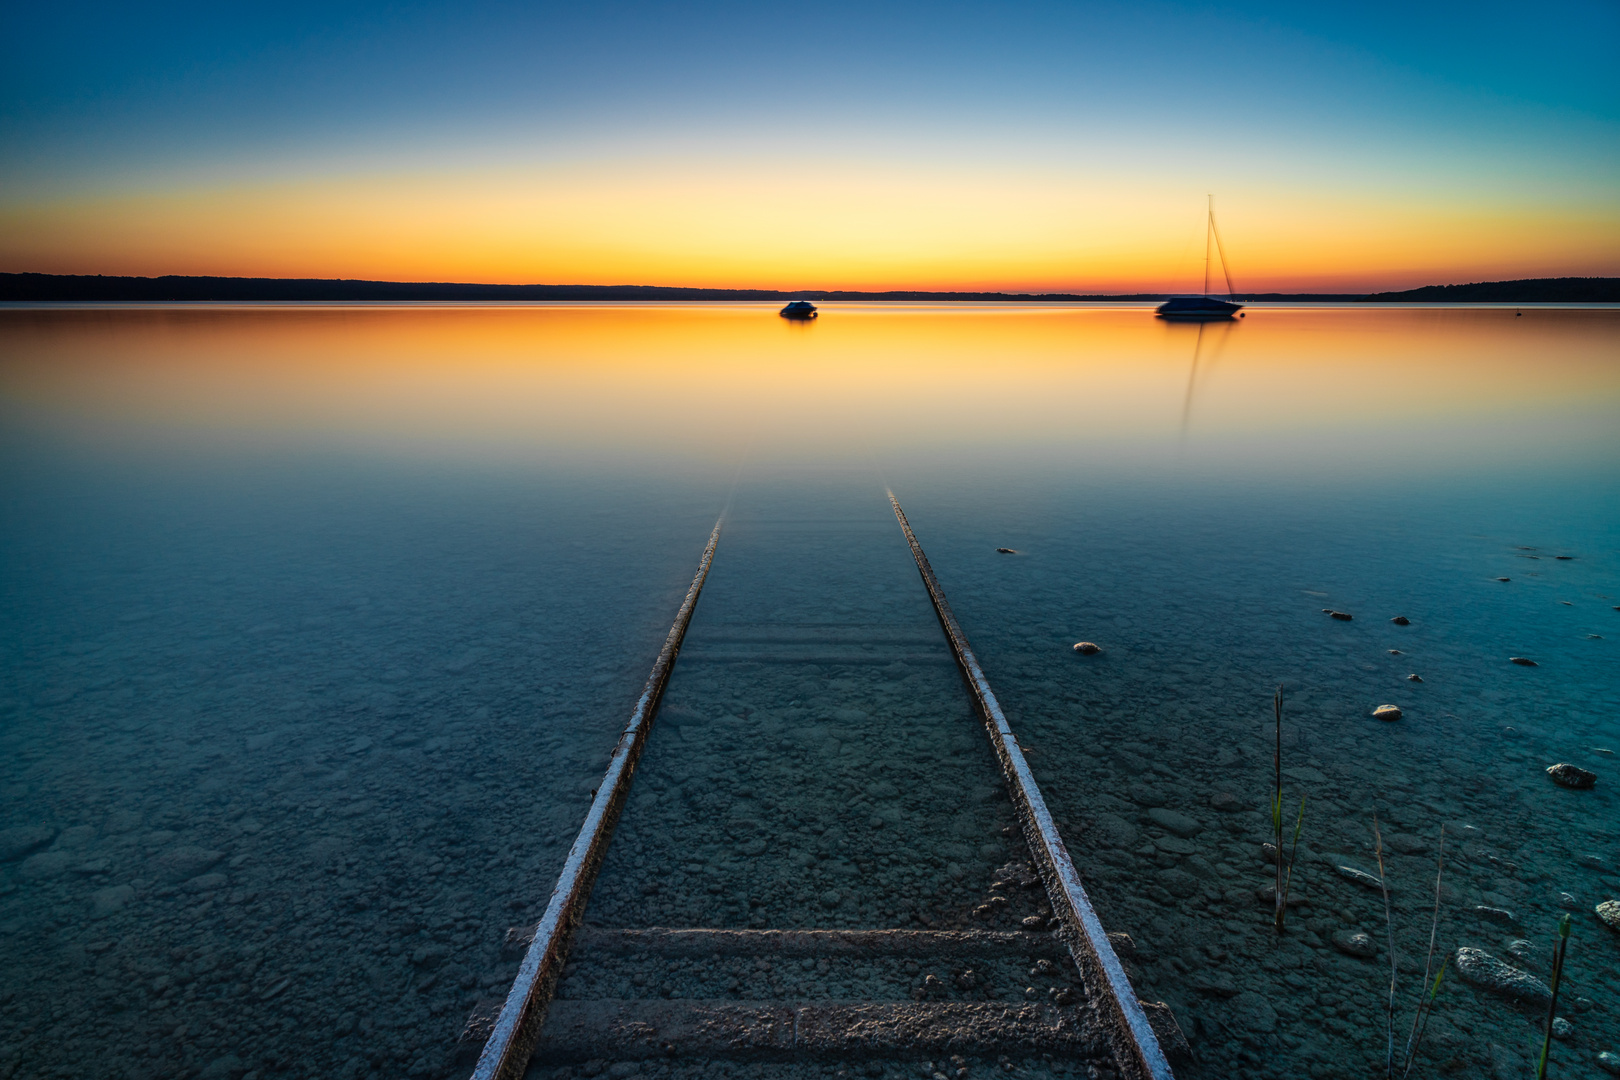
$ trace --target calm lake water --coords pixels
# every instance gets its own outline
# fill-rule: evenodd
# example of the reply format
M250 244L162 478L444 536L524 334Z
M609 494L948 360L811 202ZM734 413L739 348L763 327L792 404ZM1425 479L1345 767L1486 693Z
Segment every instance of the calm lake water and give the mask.
M1143 999L1168 1002L1196 1055L1180 1077L1382 1076L1389 969L1383 898L1337 869L1373 870L1373 815L1384 832L1397 966L1397 1044L1404 1041L1428 946L1440 829L1447 853L1437 956L1468 946L1545 981L1557 917L1574 913L1551 1076L1600 1077L1599 1052L1620 1053L1620 939L1592 910L1620 890L1620 309L1257 307L1231 325L1166 325L1140 306L826 305L818 322L792 325L767 306L310 306L0 310L0 1077L434 1077L464 1075L454 1044L470 1008L503 995L516 966L502 939L538 914L718 515L730 506L717 560L586 922L595 926L952 927L980 925L998 871L1022 856L998 777L883 492L895 489L1025 747L1093 899ZM652 981L581 954L562 997L905 998L934 969L788 974L679 964ZM1546 1007L1462 981L1445 979L1416 1075L1531 1077ZM1306 801L1288 935L1273 934L1267 903L1273 689L1285 687L1284 805ZM965 996L1019 1001L1034 993L1022 971L987 971ZM1556 787L1544 770L1561 761L1598 773L1592 791ZM1008 1062L1027 1075L1087 1076L1083 1062ZM543 1064L535 1076L595 1075L603 1065ZM883 1062L889 1077L931 1075L933 1062ZM675 1075L679 1065L619 1066L612 1075ZM1016 926L1019 898L990 923ZM717 1063L703 1075L759 1075Z

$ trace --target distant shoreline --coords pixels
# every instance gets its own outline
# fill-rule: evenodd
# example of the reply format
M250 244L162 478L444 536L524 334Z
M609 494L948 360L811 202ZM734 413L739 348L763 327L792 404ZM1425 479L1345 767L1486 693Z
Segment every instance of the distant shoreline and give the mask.
M973 301L988 302L1161 301L1176 293L1091 294L894 290L890 291L726 289L655 286L522 285L428 282L394 282L341 279L296 279L178 276L146 277L0 273L0 302L357 302L510 301L782 301L798 299L817 301ZM1620 278L1558 278L1436 286L1385 293L1248 293L1235 296L1240 301L1506 303L1567 302L1575 303L1620 302Z

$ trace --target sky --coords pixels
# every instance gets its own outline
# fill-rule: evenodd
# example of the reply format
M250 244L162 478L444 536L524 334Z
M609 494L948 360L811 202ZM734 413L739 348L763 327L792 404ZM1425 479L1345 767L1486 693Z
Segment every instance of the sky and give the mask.
M1238 291L1357 291L1520 277L1620 274L1620 3L1296 4L1049 3L681 4L20 4L0 6L0 271L792 288L1195 292L1203 287L1206 198L1212 196Z

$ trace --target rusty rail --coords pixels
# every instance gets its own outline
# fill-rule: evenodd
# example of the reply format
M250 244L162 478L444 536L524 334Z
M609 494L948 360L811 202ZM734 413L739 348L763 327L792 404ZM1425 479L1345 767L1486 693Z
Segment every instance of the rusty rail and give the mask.
M1173 1080L1173 1075L1155 1033L1094 910L1023 753L986 678L892 489L887 494L957 661L969 687L1003 771L1027 841L1062 927L1059 932L1082 973L1092 975L1108 992L1101 1004L1108 1016L1117 1061L1138 1074L1134 1080Z
M713 529L695 576L627 724L616 745L603 780L597 791L517 974L472 1073L472 1080L516 1080L525 1071L565 962L571 938L583 912L642 753L660 701L715 554L724 516Z

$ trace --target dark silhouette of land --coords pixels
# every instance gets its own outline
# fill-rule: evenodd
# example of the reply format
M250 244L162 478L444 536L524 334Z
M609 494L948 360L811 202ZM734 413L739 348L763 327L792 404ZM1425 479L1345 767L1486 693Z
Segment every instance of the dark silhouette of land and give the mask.
M166 301L257 302L560 301L772 301L796 299L819 301L1162 301L1169 293L1101 294L971 292L904 290L875 292L812 289L788 290L691 288L658 286L516 285L421 282L391 282L339 279L291 279L167 276L151 278L90 275L20 274L0 274L0 302L162 302ZM1256 294L1245 299L1352 300L1360 294Z
M1451 285L1438 285L1397 292L1376 293L1359 298L1369 302L1513 303L1603 303L1620 302L1620 278L1582 277L1564 277Z
M893 291L724 289L653 286L534 285L180 276L145 277L0 273L0 302L352 302L707 301L979 301L1024 302L1087 301L1163 301L1173 293L1100 294L973 292L906 290ZM1620 278L1559 278L1426 287L1409 291L1371 294L1299 293L1249 293L1236 296L1241 301L1402 301L1527 303L1544 302L1620 302Z

